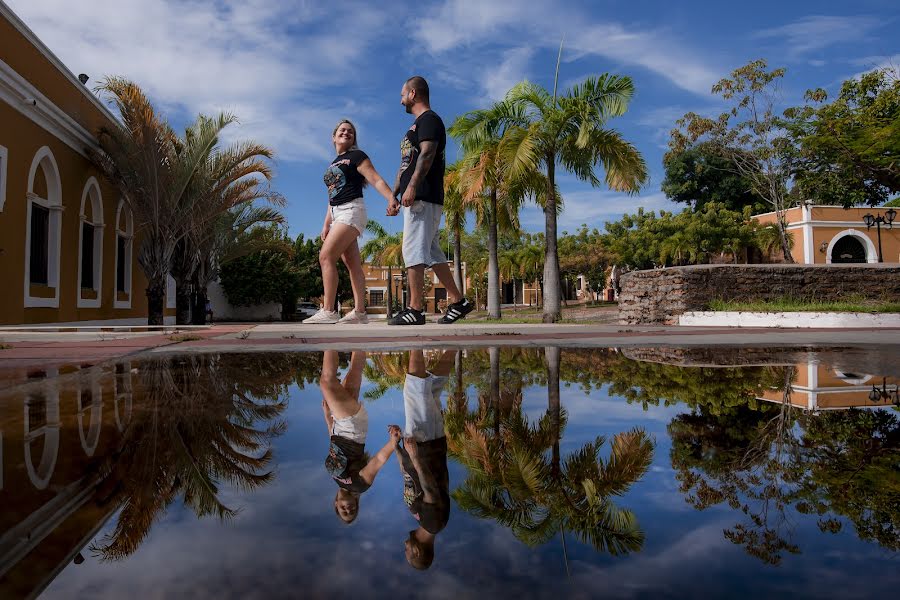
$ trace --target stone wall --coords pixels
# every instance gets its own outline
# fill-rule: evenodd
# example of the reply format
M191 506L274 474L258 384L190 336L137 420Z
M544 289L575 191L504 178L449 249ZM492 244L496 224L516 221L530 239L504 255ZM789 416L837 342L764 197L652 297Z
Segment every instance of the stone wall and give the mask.
M777 264L773 265L702 265L630 272L620 278L619 318L620 324L677 324L679 315L685 312L707 310L712 300L774 300L786 297L827 301L843 300L853 296L900 301L900 264L858 264L802 265Z

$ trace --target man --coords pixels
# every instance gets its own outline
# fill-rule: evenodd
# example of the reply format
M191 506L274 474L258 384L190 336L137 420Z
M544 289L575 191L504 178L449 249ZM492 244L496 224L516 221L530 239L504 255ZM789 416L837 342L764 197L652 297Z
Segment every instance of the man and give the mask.
M450 514L449 477L447 465L447 446L440 397L455 359L456 350L444 351L431 371L427 369L423 350L410 350L409 362L403 390L405 422L403 446L396 446L396 453L404 481L404 501L418 526L410 531L404 543L408 564L419 570L427 569L433 562L436 536L446 527Z
M453 279L446 257L440 247L439 238L440 220L443 213L446 130L442 120L430 107L429 88L424 78L415 75L405 82L401 91L401 103L416 120L406 133L401 143L401 163L393 190L395 197L400 195L400 203L392 202L387 213L394 216L399 213L401 203L404 209L403 256L408 275L409 297L408 307L388 321L388 325L421 325L425 323L423 290L425 268L430 267L447 290L450 303L445 314L437 322L444 324L453 323L462 318L475 307L463 296Z

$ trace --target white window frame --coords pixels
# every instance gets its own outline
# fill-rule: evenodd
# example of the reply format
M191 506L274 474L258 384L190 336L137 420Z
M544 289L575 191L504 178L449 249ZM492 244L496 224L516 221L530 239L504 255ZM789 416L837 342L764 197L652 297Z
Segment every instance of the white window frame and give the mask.
M8 165L8 150L5 146L0 146L0 212L2 214L5 203L6 197Z
M124 199L120 199L116 212L115 223L115 249L113 297L115 309L130 309L132 305L132 283L133 249L134 231L133 216ZM118 298L118 241L120 237L126 239L125 252L125 277L127 300L122 302ZM120 229L121 217L123 208L125 212L125 230Z
M44 146L37 151L33 159L29 173L26 200L27 207L25 224L26 228L24 276L24 308L41 307L59 308L60 258L63 207L61 181L58 167L50 147ZM30 264L31 223L32 207L35 204L46 207L49 211L48 238L48 287L55 290L54 298L31 297ZM38 167L42 167L46 181L48 199L37 196L33 191L34 182Z
M103 254L102 249L104 224L102 196L98 182L93 176L88 179L83 190L81 201L79 218L77 279L76 286L77 300L76 304L78 308L97 308L101 307L102 287L102 260ZM83 224L87 221L85 214L86 201L91 201L91 219L89 223L93 226L94 234L93 254L92 261L94 290L96 299L82 298L82 289L81 285L82 275ZM91 194L92 189L96 194Z

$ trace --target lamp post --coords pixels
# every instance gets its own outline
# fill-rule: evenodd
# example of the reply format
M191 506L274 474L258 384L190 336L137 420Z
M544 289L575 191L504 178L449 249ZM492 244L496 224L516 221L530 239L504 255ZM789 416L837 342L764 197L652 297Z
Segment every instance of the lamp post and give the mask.
M873 225L876 225L877 230L878 250L878 261L879 263L883 262L880 229L880 224L885 223L892 229L892 223L896 217L897 211L893 208L889 208L882 217L880 213L876 216L869 213L863 216L863 220L867 226L867 230L870 230Z
M878 402L881 400L889 400L896 406L900 407L900 386L895 384L893 391L889 390L886 382L886 378L883 378L883 383L880 389L873 384L872 389L869 393L869 399L873 402Z

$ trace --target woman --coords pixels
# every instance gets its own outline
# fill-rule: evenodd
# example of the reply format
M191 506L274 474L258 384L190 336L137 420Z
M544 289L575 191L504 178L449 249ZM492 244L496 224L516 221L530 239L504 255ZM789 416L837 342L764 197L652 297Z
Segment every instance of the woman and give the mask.
M326 468L338 487L334 502L334 509L339 519L348 525L358 517L360 496L370 488L376 476L395 450L402 434L398 425L391 425L388 429L388 442L370 459L366 454L365 447L368 431L368 414L365 407L358 401L363 369L366 362L366 352L356 351L352 353L348 372L343 382L338 379L339 356L336 350L324 351L320 383L320 388L323 396L322 410L330 441L329 453L325 461Z
M328 189L329 205L321 234L323 245L319 255L324 290L322 309L302 323L320 323L364 324L368 322L365 305L365 282L357 239L364 232L367 222L367 215L362 191L366 184L371 184L389 202L389 207L396 202L388 185L377 172L366 154L358 148L356 130L351 121L345 119L339 122L333 133L333 142L337 155L325 172L324 181ZM355 308L341 319L334 309L338 282L337 259L342 259L349 270L354 298Z

